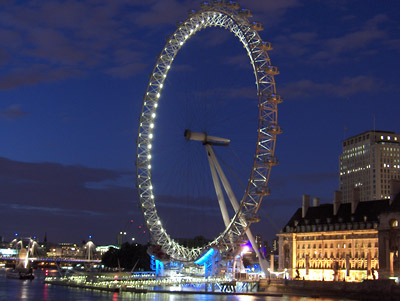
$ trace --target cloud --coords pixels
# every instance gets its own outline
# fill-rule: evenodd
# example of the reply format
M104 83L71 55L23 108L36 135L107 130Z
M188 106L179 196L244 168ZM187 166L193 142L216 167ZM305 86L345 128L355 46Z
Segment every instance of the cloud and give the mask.
M0 226L2 236L11 237L15 231L25 236L47 232L49 239L60 241L77 241L90 233L95 237L95 243L113 243L116 235L132 218L137 225L143 224L143 217L139 206L137 192L133 187L134 177L132 171L119 171L75 165L73 166L47 162L34 163L18 161L0 157L0 181L1 201L0 208L2 215ZM201 199L194 199L189 203L185 197L157 196L157 209L164 224L174 237L190 237L201 234L212 237L224 229L217 202ZM204 224L204 218L214 221L213 227L204 227L200 228L196 225ZM131 187L124 185L128 176L132 182ZM180 214L182 218L177 219Z
M15 104L10 106L4 110L0 111L0 117L7 120L14 120L22 118L30 114L20 109L20 105L19 104Z
M0 48L0 66L2 65L6 65L9 61L11 57L8 52L7 50L3 49Z
M33 163L16 161L5 158L0 158L0 182L2 219L0 219L0 227L3 231L2 236L15 231L30 233L43 233L47 230L54 238L57 234L61 237L79 237L80 231L92 231L89 222L96 225L96 233L107 240L107 236L113 231L117 232L116 227L121 227L120 220L135 217L141 221L142 217L137 200L137 193L133 187L133 171L119 171L81 166L68 166L56 163ZM57 226L68 227L68 233L61 232L56 234L53 228L52 220L57 220ZM129 175L132 180L132 187L127 187L120 184L121 179ZM98 183L97 188L91 188L91 183ZM115 224L107 224L108 219ZM31 223L26 221L35 220ZM70 224L73 219L74 224ZM107 234L102 235L102 231Z
M368 45L379 39L383 39L387 37L387 33L381 30L375 28L371 29L364 29L354 32L350 33L338 38L334 38L330 39L325 42L327 48L331 50L332 53L338 54L355 50L364 48Z
M280 88L280 93L287 98L304 98L315 97L323 95L333 95L339 97L344 97L356 94L356 93L371 92L376 91L377 87L382 87L383 83L382 80L372 77L361 75L353 78L344 78L341 82L335 83L320 83L305 79L290 83Z
M351 59L357 59L361 56L366 55L374 55L376 46L378 46L373 44L387 39L389 35L386 31L378 28L379 24L390 21L387 16L379 14L368 20L358 29L339 37L334 37L321 41L322 46L319 51L316 52L309 57L308 61L314 62L333 63L347 59L351 56L344 57L350 52L359 51L357 55Z
M243 69L251 70L252 68L252 66L249 58L247 55L241 54L242 55L231 56L226 58L225 61L226 64Z
M127 78L132 75L136 74L146 68L149 64L144 63L144 54L141 52L125 48L115 49L112 60L115 62L116 67L112 67L107 70L107 72L115 77L123 78Z
M263 24L265 28L276 26L282 22L284 18L283 16L286 14L289 9L297 7L302 6L301 2L297 0L280 0L282 1L266 0L262 1L256 0L248 0L242 3L243 7L251 9L254 15L254 19L263 20Z
M6 210L11 209L19 211L41 212L41 213L57 215L71 217L78 217L83 215L88 216L93 216L97 217L105 215L101 213L93 211L85 210L73 210L63 209L51 207L46 207L34 206L24 205L12 204L2 203L4 204L0 204L0 208L1 207Z
M145 6L146 12L138 12L133 20L136 25L154 28L159 28L166 25L174 24L178 21L186 19L188 17L187 12L191 9L199 10L199 1L195 0L166 0L162 1L151 1ZM249 9L254 13L254 19L258 18L264 20L264 27L276 26L278 24L282 21L282 16L286 13L288 9L300 6L300 1L296 0L284 0L278 1L268 0L264 1L254 0L249 0L243 2L241 7Z
M3 42L0 52L0 64L7 66L0 71L0 90L12 89L22 86L63 79L92 73L106 73L119 77L125 77L135 75L145 67L141 58L146 53L143 49L143 42L131 38L138 35L139 29L129 22L136 11L131 7L136 4L122 0L110 1L48 1L0 4L0 38ZM121 60L121 58L131 58L125 49L133 49L136 56L132 61Z
M33 85L43 82L50 82L65 79L67 78L81 76L85 74L84 71L76 68L72 68L67 66L63 67L55 67L55 68L45 64L33 64L30 66L22 66L15 68L11 69L8 73L0 77L0 90L7 90L15 88L22 86L26 86Z
M0 6L0 39L4 42L0 54L0 64L8 66L0 72L0 90L14 89L20 86L33 85L43 82L55 81L73 77L86 76L92 73L105 73L118 78L127 78L141 73L149 66L144 63L148 55L148 49L154 47L146 39L153 36L170 24L172 28L177 21L186 18L188 9L199 9L199 2L195 0L135 1L118 0L112 1L90 1L84 2L76 0L64 1L55 1L45 0L34 2L3 2ZM296 0L268 1L248 0L245 5L256 13L255 18L260 17L267 22L264 26L275 26L284 20L283 16L292 8L300 6L300 1ZM207 42L211 45L224 43L228 36L215 33L208 36ZM298 47L305 37L294 33L293 39L298 39ZM380 16L374 23L384 22ZM295 47L285 47L285 49L292 49ZM143 36L143 28L147 29Z
M144 63L143 64L135 63L128 63L130 64L120 65L118 67L114 67L107 70L106 73L118 78L128 78L133 75L145 69L148 65Z
M134 20L136 25L150 27L159 27L165 25L169 25L174 24L179 21L187 17L187 10L195 8L198 6L198 2L192 1L163 0L165 1L154 1L147 7L145 12L139 12ZM197 5L194 4L197 2Z
M388 46L390 47L388 48L395 50L400 51L400 39L391 39L393 40L389 40L384 43Z
M284 57L300 57L308 54L313 51L313 47L318 43L318 36L316 32L298 32L285 35L281 35L275 38L273 43L274 49L273 54Z
M388 30L380 28L382 24L389 24L390 20L386 15L378 14L357 27L349 30L348 32L340 36L322 37L317 30L312 32L302 31L304 32L294 32L276 37L274 40L275 49L277 50L275 55L283 57L293 57L302 58L305 63L331 64L341 62L348 60L356 60L361 57L374 55L379 47L384 45L386 39L390 36ZM348 53L356 53L352 57ZM341 20L346 23L348 18Z
M67 38L64 33L51 28L35 28L28 33L27 37L33 48L24 50L24 54L43 60L47 60L50 63L65 65L66 64L70 66L76 65L87 59L87 55L82 48L80 49L74 45L73 41Z

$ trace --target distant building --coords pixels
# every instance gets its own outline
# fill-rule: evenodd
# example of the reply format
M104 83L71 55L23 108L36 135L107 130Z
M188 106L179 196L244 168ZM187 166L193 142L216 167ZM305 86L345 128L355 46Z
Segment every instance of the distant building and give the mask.
M343 151L340 157L340 191L342 191L342 203L349 203L355 198L362 202L367 201L385 199L389 199L391 194L391 179L400 180L400 135L393 132L379 131L369 131L349 138L343 141Z
M76 258L80 256L81 251L77 244L73 243L59 243L58 245L50 247L47 252L47 256L49 257L53 257L66 258L74 257Z
M341 203L341 192L336 192L333 204L319 204L318 198L313 200L313 206L310 206L310 199L308 195L303 196L303 206L299 208L278 235L279 239L279 271L287 270L291 279L297 278L309 280L323 280L327 281L338 280L360 281L364 279L385 278L392 276L400 277L400 262L399 258L400 244L400 192L395 197L365 202L353 199L351 203Z

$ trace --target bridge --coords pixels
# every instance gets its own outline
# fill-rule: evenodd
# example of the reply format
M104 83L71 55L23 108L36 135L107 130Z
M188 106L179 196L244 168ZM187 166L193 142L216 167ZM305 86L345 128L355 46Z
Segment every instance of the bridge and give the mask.
M74 258L46 257L41 258L39 257L31 257L28 259L30 262L34 262L61 263L101 263L101 259L92 259L78 258ZM0 261L15 261L19 259L14 256L0 256Z

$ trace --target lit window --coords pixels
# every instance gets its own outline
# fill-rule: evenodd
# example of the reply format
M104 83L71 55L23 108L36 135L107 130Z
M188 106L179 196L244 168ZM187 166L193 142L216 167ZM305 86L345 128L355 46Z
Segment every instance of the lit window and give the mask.
M393 219L389 221L390 227L394 228L397 227L398 227L399 223L398 225L398 220L394 219Z

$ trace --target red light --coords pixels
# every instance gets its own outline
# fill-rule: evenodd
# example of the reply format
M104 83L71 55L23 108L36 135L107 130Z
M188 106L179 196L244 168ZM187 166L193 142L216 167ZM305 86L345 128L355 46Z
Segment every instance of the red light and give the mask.
M144 235L146 232L147 231L143 231Z
M133 223L133 219L129 221L131 222L132 223Z
M139 226L139 229L141 229L141 226Z

